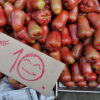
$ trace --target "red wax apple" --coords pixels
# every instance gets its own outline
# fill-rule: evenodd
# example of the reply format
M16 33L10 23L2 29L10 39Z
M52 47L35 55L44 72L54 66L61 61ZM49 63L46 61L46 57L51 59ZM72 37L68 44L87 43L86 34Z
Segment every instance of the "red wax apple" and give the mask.
M68 12L65 10L64 10L58 15L57 16L52 22L52 28L57 29L59 30L63 28L68 20Z
M5 26L7 23L7 19L3 8L2 7L1 5L0 7L0 27Z
M72 9L69 13L69 21L72 22L72 23L77 21L78 15L78 6L76 6L76 7Z
M24 40L29 43L34 43L35 41L36 40L32 40L29 36L27 30L26 26L25 28L24 26L20 31L16 32L15 33L17 37Z
M18 9L14 9L11 13L10 18L11 16L11 24L14 31L19 31L23 28L25 19L25 12L22 10Z
M77 6L82 0L63 0L63 3L66 8L70 10Z
M72 42L72 41L69 31L67 27L64 27L61 33L62 42L62 46L66 45L70 45Z
M43 10L33 12L32 14L32 18L37 22L40 24L44 24L43 25L50 23L51 19L51 11L47 9L43 9Z
M69 81L63 84L65 85L65 86L69 88L74 87L75 86L75 82L73 81Z
M72 44L76 45L77 44L79 43L79 40L77 32L77 24L69 24L69 28L68 26L72 40Z
M80 87L86 87L87 85L86 81L84 81L76 83L77 86Z
M77 82L81 82L85 79L84 78L81 74L80 72L80 68L78 67L80 67L78 63L77 62L75 63L71 66L72 76L73 81Z
M50 51L54 51L60 49L61 45L61 36L59 32L57 31L52 31L48 36L46 40L46 48Z
M100 28L97 30L96 31L94 35L94 47L98 50L100 50Z
M3 8L4 6L4 10L7 16L8 17L9 17L11 13L14 9L14 7L11 3L7 2L5 4L4 2Z
M62 59L65 63L72 64L76 61L75 60L71 52L68 47L64 46L66 47L62 47L61 50L61 55Z
M85 54L86 58L89 62L93 62L99 60L100 58L100 53L91 45L87 45L85 49Z
M43 36L42 37L39 41L41 43L45 44L47 36L48 36L49 32L49 26L47 25L41 25L41 28L43 32L42 31Z
M92 81L88 83L88 87L91 88L95 88L99 85L98 84L96 81Z
M26 4L26 0L16 0L15 4L14 5L15 7L19 9L23 9L24 8Z
M31 4L33 9L36 10L40 10L44 9L45 5L45 1L43 0L31 0Z
M71 75L67 66L66 64L66 66L60 77L60 81L64 83L65 83L69 81L71 81Z
M100 14L94 13L89 13L87 16L87 17L93 26L97 29L99 29L100 27Z
M71 50L73 56L74 56L75 59L79 59L81 57L83 50L83 45L84 44L80 43L76 45L72 48L72 52Z
M35 50L41 51L41 47L40 43L36 42L38 43L34 43L32 46L32 48L37 49Z
M88 19L84 16L83 17L82 15L78 17L78 36L79 38L84 39L85 37L89 37L92 36L93 32L89 24L89 23Z
M28 33L30 37L31 38L35 40L38 40L42 38L43 36L43 32L42 34L43 30L42 29L35 21L31 20L28 24Z
M85 78L87 81L93 81L97 79L97 77L95 73L93 71L91 63L89 63L87 62L85 57L81 57L80 60L80 69L82 74Z
M60 50L56 50L58 51L52 51L49 53L49 57L50 56L57 60L61 61L61 57Z

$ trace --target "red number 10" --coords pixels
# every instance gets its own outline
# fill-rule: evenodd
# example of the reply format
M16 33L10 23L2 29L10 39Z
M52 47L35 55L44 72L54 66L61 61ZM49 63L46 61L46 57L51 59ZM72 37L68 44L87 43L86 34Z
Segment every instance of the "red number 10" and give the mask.
M12 71L14 68L18 60L18 59L22 53L23 53L24 49L22 49L18 50L18 51L13 53L13 55L19 54L18 55L11 67L10 71L8 72L12 72Z

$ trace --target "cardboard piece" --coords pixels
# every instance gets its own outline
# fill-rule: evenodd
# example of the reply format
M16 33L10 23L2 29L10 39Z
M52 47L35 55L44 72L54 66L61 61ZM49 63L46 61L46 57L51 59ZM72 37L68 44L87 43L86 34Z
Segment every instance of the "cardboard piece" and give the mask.
M0 71L6 75L7 75L15 79L25 85L32 88L45 95L48 96L52 93L52 90L55 85L55 84L59 77L65 65L65 64L62 63L34 49L14 39L2 33L0 33Z

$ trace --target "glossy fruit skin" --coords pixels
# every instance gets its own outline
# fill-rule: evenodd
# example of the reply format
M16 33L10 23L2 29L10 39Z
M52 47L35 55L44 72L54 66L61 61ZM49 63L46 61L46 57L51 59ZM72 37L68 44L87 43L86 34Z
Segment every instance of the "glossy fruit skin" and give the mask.
M80 60L80 69L82 74L85 78L85 80L90 81L95 81L97 78L96 74L93 72L91 63L89 63L87 62L85 57L81 57Z
M45 2L45 3L49 5L50 4L50 0L44 0Z
M21 40L19 41L27 45L27 42L25 40Z
M96 61L93 65L93 68L97 69L95 70L100 70L100 60Z
M32 47L33 48L39 51L41 51L41 47L40 43L37 42L33 44Z
M67 66L66 66L60 77L60 81L64 83L71 81L71 75Z
M5 3L4 3L3 7L5 12L7 16L8 18L9 16L14 9L14 7L11 3L7 2Z
M89 37L85 39L83 45L84 43L84 46L91 44L92 44L93 38L94 37Z
M25 19L25 12L19 9L14 9L11 13L10 18L11 16L11 24L14 31L19 31L23 28Z
M47 9L51 9L50 0L44 0L45 2L45 8Z
M28 13L26 13L25 22L26 26L32 19L32 13L30 12Z
M77 43L78 45L79 41L77 30L77 24L69 24L68 29L69 29L72 40L72 44L76 45Z
M63 0L63 2L65 6L65 8L69 9L70 10L77 6L82 0Z
M35 40L38 40L42 38L43 36L42 32L43 32L42 28L33 20L31 20L28 24L28 33L30 37L31 38Z
M32 4L32 0L26 0L26 3L27 11L32 11L33 9Z
M82 39L86 38L84 37L88 37L92 36L93 33L91 28L90 27L88 19L84 16L83 17L82 15L78 17L78 37Z
M64 27L68 20L68 12L66 10L62 10L62 12L58 15L56 17L52 22L52 28L60 30L61 29Z
M46 40L46 48L50 51L55 51L60 49L61 45L61 37L60 32L56 31L52 31L48 36Z
M91 74L87 75L87 80L90 81L94 81L98 78L97 77L96 73L92 72L94 73L89 73Z
M50 56L55 59L61 61L61 57L60 50L56 50L58 51L53 51L49 53L49 57Z
M99 29L100 27L100 19L99 21L100 17L100 14L94 13L89 13L87 16L87 17L90 22L94 27L95 29Z
M98 75L100 75L100 70L95 70L95 73Z
M7 0L8 2L13 3L17 0Z
M98 1L99 0L83 0L81 4L80 5L80 10L83 12L87 12L85 13L89 12L87 13L92 12L100 12L100 5Z
M76 22L78 17L78 6L74 7L69 13L69 21L72 23Z
M81 57L83 50L83 45L84 44L80 43L76 45L72 48L72 52L71 50L73 56L74 56L75 59L79 59Z
M97 61L93 63L93 68L95 69L95 73L100 75L100 60Z
M40 10L44 9L45 5L45 1L43 0L31 0L31 4L33 9L36 10Z
M42 33L43 36L42 37L39 41L41 43L45 44L46 40L47 37L49 33L49 29L48 25L41 25L41 28L43 32Z
M79 65L76 61L71 67L72 74L72 78L74 82L81 82L85 79L84 78L81 74L80 72Z
M69 81L63 84L65 85L65 86L69 88L74 87L75 86L75 82L73 81Z
M15 32L16 36L19 38L24 40L29 43L34 43L35 41L30 38L28 34L27 29L26 27L23 27L22 30L21 30L17 32Z
M76 83L77 86L80 87L86 87L87 85L86 81L84 81Z
M75 60L73 56L68 47L65 46L61 48L61 56L63 61L68 64L72 64L76 61Z
M88 87L91 88L96 88L98 85L96 81L92 81L88 83Z
M51 6L51 10L52 10L54 14L60 14L62 10L62 0L50 0Z
M0 8L0 27L2 27L6 25L7 23L7 19L4 11L1 5Z
M62 44L62 46L69 45L73 42L72 41L69 31L67 27L64 27L62 31L61 32Z
M94 34L94 43L93 43L95 48L98 50L100 50L100 29L96 30L96 32Z
M5 0L0 0L0 5L3 5L5 2Z
M15 7L19 9L23 9L24 8L26 4L26 0L17 0L14 5L14 7Z
M91 45L87 45L85 49L85 54L87 61L92 62L94 62L100 59L100 53Z
M37 22L40 24L45 25L50 23L51 19L51 15L52 15L50 10L46 9L42 9L44 10L33 12L32 14L32 18Z

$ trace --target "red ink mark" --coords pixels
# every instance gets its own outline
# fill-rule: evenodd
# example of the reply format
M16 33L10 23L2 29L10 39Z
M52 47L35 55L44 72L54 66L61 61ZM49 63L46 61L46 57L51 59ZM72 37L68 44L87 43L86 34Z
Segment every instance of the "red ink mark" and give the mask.
M0 40L0 46L5 46L9 45L9 40Z
M40 64L35 64L32 66L39 67L41 70ZM32 65L31 61L28 59L24 59L24 61L27 61Z
M19 58L23 52L24 50L25 49L22 49L18 50L19 51L13 53L13 55L19 54L17 56L17 57L13 63L13 66L12 64L11 68L9 72L12 72L15 66L17 67L17 72L18 74L23 80L28 81L36 81L42 78L42 77L44 73L44 63L41 57L32 53L27 54L24 56L20 58L22 59L19 59ZM31 73L29 70L31 68L28 68L28 67L31 67L32 71L31 69ZM17 63L18 61L18 65ZM28 66L26 67L24 66Z
M36 75L34 72L32 73L31 73L28 71L23 67L21 68L27 73L31 75L37 76Z
M42 85L42 89L45 89L44 85L43 87Z
M24 61L28 61L31 65L32 64L30 60L28 59L24 59Z
M36 81L38 80L41 79L44 73L44 63L43 60L40 58L41 57L32 53L31 53L24 56L21 59L19 62L17 66L17 71L19 75L22 79L26 81ZM27 59L32 59L32 62L31 63L32 65L30 65L35 67L35 70L33 70L33 73L30 72L28 71L27 71L28 69L26 70L24 67L26 66L23 66L23 68L22 68L22 65L24 61L27 58ZM36 73L36 68L37 68L37 66L39 66L38 70L40 70L38 71L38 74L36 74L36 76L34 74ZM37 63L35 62L36 58L40 64L32 64L32 63ZM24 71L25 73L27 73L27 76L28 78L27 78L24 76L23 71ZM29 79L29 77L33 79ZM30 76L30 75L32 75ZM23 68L24 68L24 69ZM35 72L35 73L34 72Z
M12 72L13 69L13 70L18 60L18 59L24 50L24 49L20 49L20 50L18 50L18 51L13 53L14 56L15 55L18 54L18 56L17 56L16 60L14 62L9 72ZM18 54L19 53L19 54Z
M32 66L39 67L41 70L40 64L35 64Z

